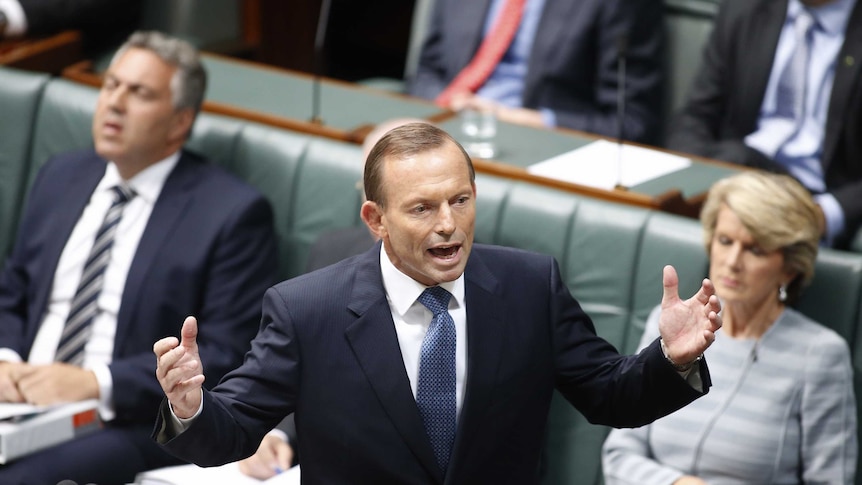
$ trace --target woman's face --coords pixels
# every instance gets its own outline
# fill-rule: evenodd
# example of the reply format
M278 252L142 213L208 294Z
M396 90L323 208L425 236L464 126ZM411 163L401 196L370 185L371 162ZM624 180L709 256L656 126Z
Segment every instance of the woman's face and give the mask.
M782 284L788 284L793 278L783 270L784 258L781 250L766 251L760 247L733 211L723 204L719 210L713 238L711 242L710 278L715 286L717 295L721 298L724 305L741 305L755 310L766 304L776 304L778 289Z

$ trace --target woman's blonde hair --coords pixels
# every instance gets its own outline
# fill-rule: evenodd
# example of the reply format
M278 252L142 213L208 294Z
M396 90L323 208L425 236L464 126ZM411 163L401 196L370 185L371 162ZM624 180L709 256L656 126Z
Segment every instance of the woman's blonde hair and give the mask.
M784 255L784 270L797 275L787 287L787 303L794 302L813 277L820 236L819 209L808 191L790 176L751 170L747 170L740 173L718 181L711 188L700 215L707 253L710 253L719 211L722 205L727 206L739 219L760 247L767 251L781 250Z

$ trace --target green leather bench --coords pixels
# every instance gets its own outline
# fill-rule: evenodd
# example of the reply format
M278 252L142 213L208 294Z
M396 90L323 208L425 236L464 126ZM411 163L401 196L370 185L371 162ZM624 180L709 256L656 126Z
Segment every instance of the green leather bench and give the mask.
M3 69L0 73L0 137L0 260L10 251L12 242L12 235L15 231L28 175L28 161L30 157L30 148L31 134L35 121L36 113L43 90L49 79L48 75L43 75Z
M568 286L594 320L598 332L626 353L635 350L649 310L661 300L661 267L671 263L679 270L681 293L692 294L708 271L698 221L600 200L479 173L477 180L478 199L476 241L520 247L556 256ZM189 145L260 189L274 205L281 255L281 273L286 278L301 273L310 246L319 234L334 228L361 224L358 217L360 198L355 186L361 175L360 148L356 145L203 113L197 121ZM90 122L97 91L79 84L0 68L0 130L0 174L12 176L0 179L3 189L0 193L0 248L7 247L27 184L47 157L58 152L91 145ZM814 282L799 306L805 313L843 334L854 352L857 396L862 388L862 336L858 333L862 287L862 255L825 249L819 254ZM601 484L600 448L608 429L590 424L559 397L555 395L548 423L544 468L544 484ZM12 109L5 108L12 99L18 100Z

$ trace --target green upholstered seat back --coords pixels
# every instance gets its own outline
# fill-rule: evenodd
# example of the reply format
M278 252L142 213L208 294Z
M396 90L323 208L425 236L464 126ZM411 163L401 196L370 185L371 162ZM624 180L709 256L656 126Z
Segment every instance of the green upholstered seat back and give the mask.
M62 79L54 79L46 87L37 115L36 123L32 131L29 178L28 183L32 181L41 166L51 157L57 154L73 150L83 149L92 146L92 119L99 91L93 88Z
M40 74L0 67L0 123L0 262L5 258L12 246L29 175L29 170L31 135L36 119L36 115L43 91L49 79L48 75Z

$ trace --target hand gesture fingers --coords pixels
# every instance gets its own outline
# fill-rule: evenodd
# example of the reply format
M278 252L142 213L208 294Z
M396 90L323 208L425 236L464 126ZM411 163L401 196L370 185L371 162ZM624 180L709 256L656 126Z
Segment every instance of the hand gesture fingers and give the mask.
M684 301L679 298L677 273L672 266L665 266L663 274L663 284L662 313L660 321L660 332L669 356L675 363L685 363L690 362L702 354L714 340L716 331L721 327L721 319L719 314L721 307L713 285L709 279L704 279L698 291L690 298Z
M174 337L168 337L155 342L153 349L157 359L156 377L170 402L176 415L181 418L186 418L195 414L200 405L201 393L204 377L196 342L197 332L197 320L193 317L186 317L181 332L181 341Z

